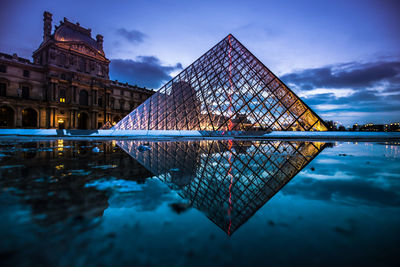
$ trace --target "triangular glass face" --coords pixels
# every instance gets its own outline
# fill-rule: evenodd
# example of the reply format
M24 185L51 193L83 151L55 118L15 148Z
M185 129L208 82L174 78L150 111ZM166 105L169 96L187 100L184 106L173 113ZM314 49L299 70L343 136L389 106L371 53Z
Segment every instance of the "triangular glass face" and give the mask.
M117 145L130 155L158 178L166 183L195 208L205 213L209 219L230 235L249 219L270 199L325 148L325 143L296 141L289 142L283 141L248 141L226 140L205 140L201 141L170 141L166 142L154 141L117 141Z
M128 130L191 130L214 131L231 131L282 130L323 131L327 130L322 120L297 96L235 38L231 34L221 41L178 75L162 87L153 95L113 127L113 129Z

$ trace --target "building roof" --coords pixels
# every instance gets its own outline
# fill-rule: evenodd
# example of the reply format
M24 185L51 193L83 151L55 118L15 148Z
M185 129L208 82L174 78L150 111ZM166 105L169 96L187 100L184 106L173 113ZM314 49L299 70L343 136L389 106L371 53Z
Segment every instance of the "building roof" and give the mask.
M95 50L101 54L104 55L102 48L98 45L97 41L91 37L91 29L86 29L82 27L78 24L74 24L70 22L64 18L64 22L61 22L60 26L55 29L54 36L54 40L60 42L82 42Z

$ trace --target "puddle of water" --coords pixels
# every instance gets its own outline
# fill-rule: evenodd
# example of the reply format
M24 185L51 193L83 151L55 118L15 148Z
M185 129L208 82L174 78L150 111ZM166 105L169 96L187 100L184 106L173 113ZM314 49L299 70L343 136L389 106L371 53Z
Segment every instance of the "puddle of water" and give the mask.
M57 140L53 141L0 143L0 250L1 262L11 265L56 265L60 266L81 265L175 265L179 266L230 265L234 266L253 265L292 265L297 264L320 265L391 265L397 255L397 245L400 235L400 147L394 143L343 143L329 144L318 142L248 141L121 141L99 142Z

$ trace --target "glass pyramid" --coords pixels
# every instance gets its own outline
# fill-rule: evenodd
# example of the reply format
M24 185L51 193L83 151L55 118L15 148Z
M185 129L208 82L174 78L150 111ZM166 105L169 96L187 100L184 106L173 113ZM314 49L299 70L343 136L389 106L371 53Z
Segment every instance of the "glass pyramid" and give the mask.
M297 96L234 37L230 34L170 81L113 127L112 129L129 130L174 130L235 131L278 130L326 131L327 129L322 120Z
M174 141L163 142L157 141L117 141L117 145L135 159L159 179L167 184L195 208L205 213L207 217L229 235L230 235L249 219L267 202L278 192L325 148L326 143L295 141L291 142L281 141L270 141L204 140L202 141L188 141L184 142Z

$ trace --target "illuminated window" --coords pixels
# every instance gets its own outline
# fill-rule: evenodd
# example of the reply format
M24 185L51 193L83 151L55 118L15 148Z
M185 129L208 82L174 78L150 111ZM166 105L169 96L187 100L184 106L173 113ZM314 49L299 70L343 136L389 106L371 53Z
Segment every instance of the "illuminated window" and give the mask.
M66 94L65 89L60 89L59 94L59 102L61 103L65 103L66 101Z

